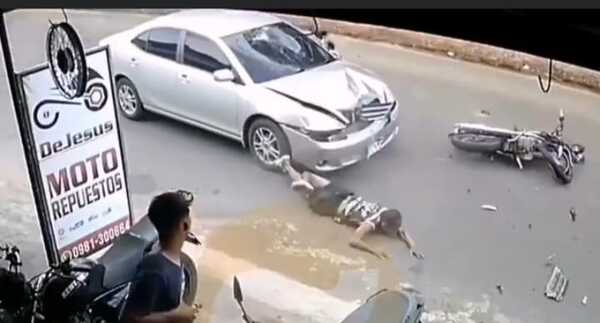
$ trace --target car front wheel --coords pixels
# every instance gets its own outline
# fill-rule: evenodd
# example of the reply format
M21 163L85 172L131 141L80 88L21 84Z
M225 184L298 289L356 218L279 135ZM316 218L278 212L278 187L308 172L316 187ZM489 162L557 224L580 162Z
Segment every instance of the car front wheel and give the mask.
M142 103L137 90L131 81L124 77L117 80L117 101L121 112L128 118L134 120L139 120L143 118L144 114Z
M248 138L249 148L252 154L262 167L268 170L274 171L279 169L274 164L275 161L282 156L291 154L290 146L287 137L279 125L269 119L261 118L254 121L251 125L248 132Z

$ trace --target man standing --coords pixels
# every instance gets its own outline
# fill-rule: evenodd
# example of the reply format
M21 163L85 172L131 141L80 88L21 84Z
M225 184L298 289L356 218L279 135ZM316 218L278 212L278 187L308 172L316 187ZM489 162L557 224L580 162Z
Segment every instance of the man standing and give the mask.
M125 311L124 319L126 323L192 323L198 311L182 302L184 287L184 279L181 258L182 248L186 237L191 227L190 207L193 200L192 194L187 192L179 191L163 193L157 196L151 201L148 211L148 217L158 231L160 244L160 250L145 257L138 268L138 273L130 294Z
M412 256L418 259L424 259L423 255L414 249L415 243L402 224L402 215L398 210L385 208L376 203L369 202L353 192L333 184L328 180L313 173L309 172L300 173L291 166L290 157L285 155L274 163L292 178L292 189L302 192L312 210L319 215L332 217L336 222L352 226L357 228L350 240L350 246L357 249L370 253L382 259L389 258L385 252L376 250L362 239L370 232L380 232L403 241L409 249Z

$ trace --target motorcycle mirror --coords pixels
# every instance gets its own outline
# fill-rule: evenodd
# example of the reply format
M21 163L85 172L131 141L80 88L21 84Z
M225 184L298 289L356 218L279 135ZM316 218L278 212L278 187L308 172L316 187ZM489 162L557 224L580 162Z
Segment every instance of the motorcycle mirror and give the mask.
M233 281L233 289L234 297L238 303L241 303L243 300L243 295L241 289L240 284L236 276L234 276Z

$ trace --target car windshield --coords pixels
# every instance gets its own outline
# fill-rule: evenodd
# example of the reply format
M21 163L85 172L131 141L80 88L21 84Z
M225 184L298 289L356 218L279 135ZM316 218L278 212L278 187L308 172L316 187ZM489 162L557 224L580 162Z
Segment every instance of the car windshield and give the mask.
M333 56L311 39L294 28L284 23L268 25L224 37L224 41L237 57L255 83L260 83L301 72L305 70L326 64L334 60Z

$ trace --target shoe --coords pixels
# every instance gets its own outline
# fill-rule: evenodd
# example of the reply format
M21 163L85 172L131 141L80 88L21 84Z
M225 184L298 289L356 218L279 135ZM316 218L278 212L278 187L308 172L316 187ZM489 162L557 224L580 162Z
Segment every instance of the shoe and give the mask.
M314 188L310 183L303 179L300 179L293 182L292 181L291 187L293 190L297 190L299 188L305 188L309 190L314 190Z
M286 171L285 167L287 163L288 165L290 161L290 156L288 155L284 155L282 156L274 161L273 160L273 165L279 168L283 171L285 172Z

